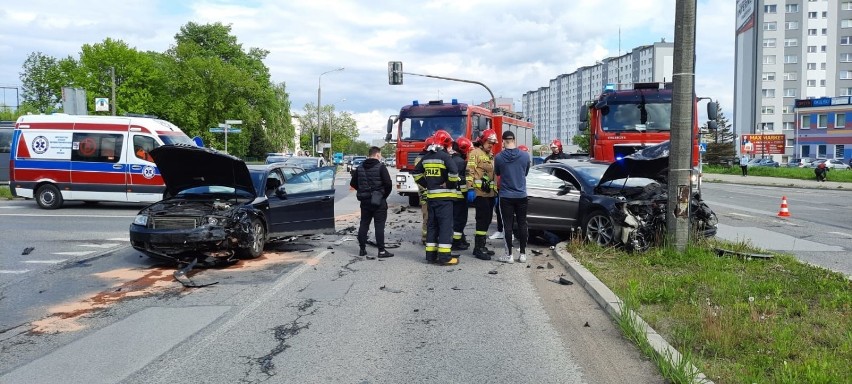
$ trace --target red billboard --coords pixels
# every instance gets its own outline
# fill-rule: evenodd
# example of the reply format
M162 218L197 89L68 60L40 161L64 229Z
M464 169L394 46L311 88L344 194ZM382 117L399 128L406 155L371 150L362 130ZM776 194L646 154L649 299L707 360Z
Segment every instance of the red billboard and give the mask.
M741 153L747 154L758 155L785 154L785 134L745 134L741 136Z

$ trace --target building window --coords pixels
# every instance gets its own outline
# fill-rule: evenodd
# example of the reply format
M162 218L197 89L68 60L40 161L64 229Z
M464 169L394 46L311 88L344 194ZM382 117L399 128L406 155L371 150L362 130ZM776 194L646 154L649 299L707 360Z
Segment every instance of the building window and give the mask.
M816 53L817 51L817 46L808 46L807 48L807 52L810 53Z
M783 129L786 130L794 130L794 122L784 122L783 125Z
M788 13L795 13L799 12L799 5L797 4L787 4L785 7L785 12Z
M762 114L767 115L773 115L775 111L773 106L763 106L762 109Z
M796 55L785 55L784 58L784 63L787 64L794 64L798 62L798 56Z
M785 72L784 75L784 80L787 81L796 81L797 79L797 72Z
M801 115L799 125L800 129L810 129L810 115L804 114L805 115Z
M820 81L820 85L821 87L825 87L826 85L826 81L825 79L821 79Z
M794 97L798 96L795 94L797 93L795 88L785 88L784 91L784 97Z
M840 44L843 45L852 45L852 36L842 36L840 40Z
M826 158L827 156L827 145L818 145L817 148L817 156L821 158Z
M764 13L770 13L772 14L777 13L777 5L773 5L764 5Z
M798 39L794 38L788 38L790 39L785 39L784 43L785 47L794 47L798 46Z
M843 87L839 89L840 95L841 96L852 96L852 87Z
M818 12L808 12L808 18L811 19L817 19L818 17Z
M763 60L763 64L766 65L771 65L776 63L776 57L773 55L764 55Z
M826 70L827 66L828 65L824 62L822 63L820 63L820 69L822 70Z
M852 53L841 53L840 56L840 62L852 62Z
M810 36L817 36L817 29L808 29L807 33L809 37Z
M788 22L785 22L785 29L788 30L795 30L799 29L799 25L798 21L792 21Z
M766 48L775 48L776 46L776 39L774 38L768 38L763 40L763 47Z
M786 105L782 106L782 113L787 114L792 114L793 112L793 106L791 105Z
M852 79L852 71L848 70L842 70L840 71L839 72L839 78L842 79Z
M788 147L793 147L795 142L795 139L785 139L785 146Z
M807 86L810 87L816 87L816 80L807 80Z
M765 81L774 81L776 77L776 76L775 72L764 72L762 75L762 80Z
M820 50L822 53L826 53L827 51L827 47L826 45L822 45Z
M852 2L846 1L848 2L842 2L841 5L841 10L852 10Z
M761 131L774 131L774 123L772 122L763 122L765 123L761 123Z
M827 11L822 11L821 15L823 19L827 18L828 14Z
M841 144L837 144L839 145L835 145L835 155L834 153L835 159L842 159L844 155L844 153L845 145Z
M811 154L810 147L812 146L808 145L802 145L801 147L801 151L802 157L810 157L810 152Z
M816 63L807 63L807 69L810 70L816 70Z
M823 129L827 128L828 116L827 114L818 114L817 124L817 128L819 129Z
M765 31L776 31L777 29L777 22L764 22L763 29Z
M837 113L835 116L835 128L845 128L846 123L845 122L845 116L846 116L845 112L843 113Z
M774 98L775 96L775 89L762 89L762 96L765 98Z
M841 28L848 28L852 27L852 19L845 19L841 20Z

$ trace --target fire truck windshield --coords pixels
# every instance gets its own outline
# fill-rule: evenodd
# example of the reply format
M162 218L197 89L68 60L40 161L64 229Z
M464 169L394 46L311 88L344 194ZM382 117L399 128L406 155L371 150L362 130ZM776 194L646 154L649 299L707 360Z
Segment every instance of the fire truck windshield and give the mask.
M603 131L611 132L628 131L670 131L671 109L671 103L615 103L609 102L602 110L601 126ZM643 107L647 114L646 121L642 123L642 111Z
M443 116L415 117L405 118L401 123L401 131L399 136L401 140L410 141L422 141L435 133L438 130L442 129L447 131L454 139L465 134L465 116Z

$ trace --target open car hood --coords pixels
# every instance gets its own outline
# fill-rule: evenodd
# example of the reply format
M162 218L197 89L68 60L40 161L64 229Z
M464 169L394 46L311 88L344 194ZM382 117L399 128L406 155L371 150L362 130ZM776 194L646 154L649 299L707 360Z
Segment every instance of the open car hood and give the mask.
M659 144L647 147L611 164L604 173L599 182L599 186L609 181L627 178L645 178L654 180L661 183L666 184L668 175L670 143L668 140Z
M186 145L165 145L154 149L150 153L156 164L163 178L168 195L173 196L179 191L189 188L204 186L222 186L231 187L255 193L252 181L246 164L239 158L210 149Z

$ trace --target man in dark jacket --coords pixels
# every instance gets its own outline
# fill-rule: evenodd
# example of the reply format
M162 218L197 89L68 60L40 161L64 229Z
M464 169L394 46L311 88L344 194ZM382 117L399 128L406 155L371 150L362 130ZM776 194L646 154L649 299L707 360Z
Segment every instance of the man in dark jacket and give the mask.
M386 200L390 194L393 186L386 166L381 163L381 149L375 146L370 148L368 157L352 174L350 186L356 190L356 196L360 203L361 220L358 235L358 240L360 249L359 256L367 256L366 248L367 238L370 222L374 220L376 243L379 249L378 258L385 258L395 256L385 249L384 234L388 208ZM381 197L378 205L374 204L373 192L380 193ZM367 255L368 260L375 258Z
M495 157L495 175L499 176L500 208L503 217L506 254L496 260L513 264L512 244L513 224L517 223L520 248L519 262L526 262L525 250L527 241L527 200L526 177L530 167L530 159L529 154L518 149L513 131L505 131L502 136L504 149Z

